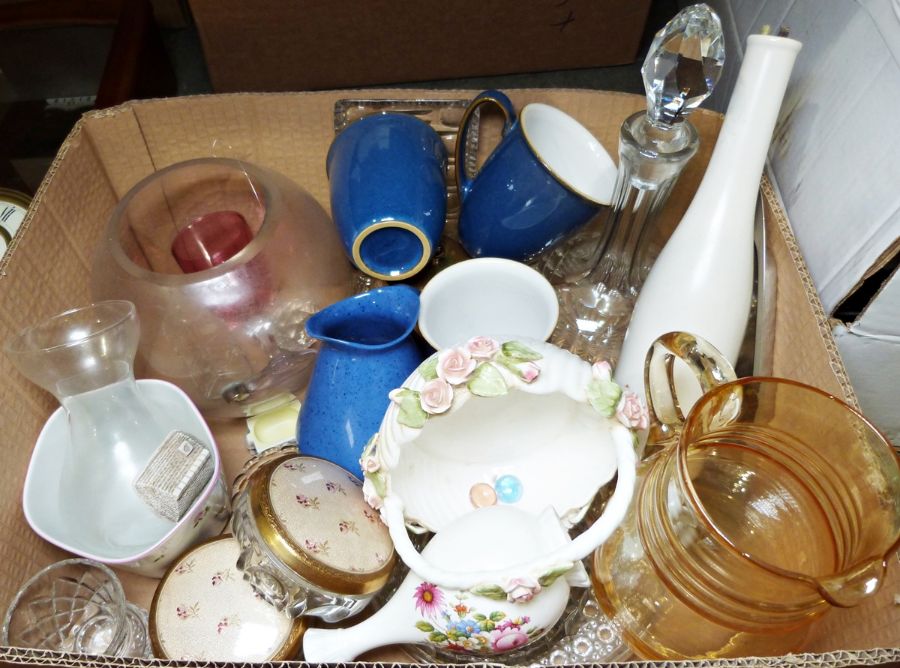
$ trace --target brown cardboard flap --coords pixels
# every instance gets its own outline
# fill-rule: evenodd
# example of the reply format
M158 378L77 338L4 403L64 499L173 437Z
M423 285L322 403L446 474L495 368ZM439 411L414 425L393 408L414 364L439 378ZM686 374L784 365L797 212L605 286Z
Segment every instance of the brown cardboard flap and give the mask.
M41 318L90 301L89 279L94 248L119 198L137 181L157 169L181 160L216 155L245 159L281 171L300 183L328 209L328 193L323 161L333 135L333 102L342 97L468 98L475 91L371 90L288 94L249 94L171 99L134 103L86 116L72 132L36 196L23 228L0 265L0 335L4 338ZM774 307L773 360L775 373L818 386L852 403L854 396L787 220L771 188L765 183L768 242L777 273L777 299ZM18 374L5 356L0 355L0 371L5 379L0 392L0 423L4 427L3 465L0 469L0 604L5 605L25 578L64 554L38 538L26 524L20 502L24 476L37 434L56 402ZM811 634L810 647L815 651L900 646L900 607L893 602L900 583L900 567L893 558L889 580L875 599L853 610L834 612ZM612 154L616 153L618 127L626 116L644 105L643 98L624 94L563 90L517 90L509 93L517 107L529 101L544 101L565 109L594 132ZM673 228L685 211L704 171L721 124L721 116L701 109L691 117L701 134L701 148L674 190L663 223ZM211 423L231 481L249 456L244 443L245 425L240 421ZM155 580L124 574L128 597L146 607L156 586ZM853 661L900 659L899 650L849 657ZM497 139L487 118L483 146ZM0 658L21 661L36 654L2 654ZM841 663L841 657L817 657L834 662Z

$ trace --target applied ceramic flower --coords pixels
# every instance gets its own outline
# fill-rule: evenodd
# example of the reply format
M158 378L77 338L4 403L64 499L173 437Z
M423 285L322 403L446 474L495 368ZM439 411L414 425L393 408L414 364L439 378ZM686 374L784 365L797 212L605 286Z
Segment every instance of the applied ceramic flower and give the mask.
M496 600L529 600L602 542L624 516L633 483L635 429L647 413L638 399L614 383L608 363L593 365L551 344L497 339L477 335L466 343L439 351L423 362L401 387L390 393L391 402L378 433L367 444L360 462L365 475L363 492L368 503L382 514L402 559L428 583L472 592ZM447 572L424 563L410 542L405 530L437 532L482 506L507 505L538 515L550 507L566 529L582 518L598 490L618 473L617 486L607 510L593 526L563 550L537 556L527 565L520 560L516 571Z

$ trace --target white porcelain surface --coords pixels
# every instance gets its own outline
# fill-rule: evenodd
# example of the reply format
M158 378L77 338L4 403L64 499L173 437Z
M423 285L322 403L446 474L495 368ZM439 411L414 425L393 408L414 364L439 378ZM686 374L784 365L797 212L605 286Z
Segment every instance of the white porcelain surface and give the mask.
M60 407L48 419L38 437L26 475L23 496L23 508L28 523L36 533L49 542L77 555L152 577L161 577L170 562L193 544L219 533L228 517L229 502L220 459L213 435L195 406L179 388L165 381L148 379L137 381L138 387L153 408L172 417L175 423L189 425L188 431L210 445L214 458L214 471L209 482L182 519L163 536L148 535L145 547L128 556L110 556L96 546L85 543L74 527L64 521L59 509L61 504L79 504L79 499L60 499L59 492L64 458L61 454L69 445L65 411Z
M419 330L428 343L437 350L462 343L477 335L543 340L547 339L555 328L558 316L558 301L553 287L540 273L519 262L501 258L476 258L454 264L440 272L425 285L420 296Z
M634 483L635 437L618 407L639 405L637 398L624 392L610 380L609 365L594 366L553 345L540 342L499 341L482 336L463 346L442 350L424 362L392 396L380 430L365 449L361 462L365 474L364 493L388 526L398 554L410 568L433 583L458 589L476 589L514 577L539 578L585 557L608 537L624 516ZM482 491L493 490L498 502L536 515L551 507L567 529L580 520L599 488L618 474L616 488L603 514L571 543L518 565L515 574L485 567L475 571L444 571L428 561L413 548L406 530L440 532L493 498ZM507 494L510 478L519 494ZM646 427L646 408L641 415Z
M304 638L304 657L310 663L347 661L372 648L395 643L431 643L449 651L482 655L501 654L537 640L559 620L568 601L571 584L565 576L543 586L535 580L521 578L508 581L500 590L483 595L451 589L426 581L411 571L391 599L375 615L355 626L344 629L309 629ZM442 569L473 570L485 568L509 569L537 554L565 542L568 538L551 511L539 517L511 506L494 506L479 509L460 519L433 537L423 551L424 556ZM572 571L570 579L580 586L589 584L582 567Z
M525 344L543 357L535 362L540 374L530 384L499 368L510 388L506 395L480 398L461 388L454 392L453 404L446 413L430 417L421 430L401 425L398 404L390 405L380 429L377 451L384 471L389 475L391 494L402 498L408 522L436 532L474 508L469 496L472 486L479 483L493 484L499 476L514 475L522 482L523 494L516 506L536 514L552 506L567 527L578 521L599 488L610 480L616 471L616 456L610 433L611 421L599 416L587 401L587 388L592 379L591 364L551 344L532 341ZM417 370L402 386L414 390L421 390L427 381Z
M526 106L521 113L522 128L529 143L537 156L546 167L573 190L595 202L608 205L611 201L617 173L617 168L612 158L596 138L576 120L556 107L540 103L533 103Z

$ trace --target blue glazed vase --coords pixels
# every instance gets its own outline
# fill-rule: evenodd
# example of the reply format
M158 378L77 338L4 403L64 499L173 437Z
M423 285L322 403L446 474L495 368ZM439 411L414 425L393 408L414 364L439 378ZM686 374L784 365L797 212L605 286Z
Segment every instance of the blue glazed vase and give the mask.
M328 460L357 475L361 474L359 459L367 440L377 432L390 401L387 393L401 385L425 358L412 336L419 312L419 297L416 290L406 285L392 285L347 298L323 309L308 319L306 327L308 334L322 343L298 422L298 442L301 453Z

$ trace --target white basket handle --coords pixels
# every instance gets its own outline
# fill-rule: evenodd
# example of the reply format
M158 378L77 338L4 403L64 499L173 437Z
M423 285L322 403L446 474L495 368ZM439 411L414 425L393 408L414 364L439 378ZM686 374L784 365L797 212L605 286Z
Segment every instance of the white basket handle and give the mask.
M435 566L419 553L412 543L405 527L404 508L402 500L396 495L390 494L385 497L382 511L397 553L407 566L423 580L448 589L469 590L483 586L506 583L513 578L527 575L536 578L540 575L567 565L573 565L586 557L605 541L621 523L630 505L635 486L636 474L636 458L631 432L623 426L617 425L610 430L616 454L618 478L615 489L602 514L587 530L565 545L540 557L499 570L457 572L445 570Z

